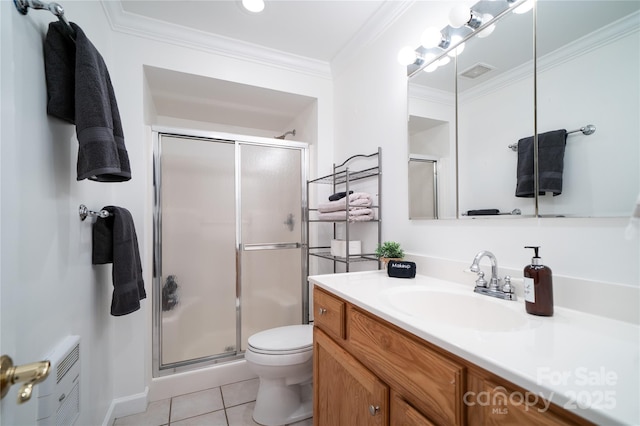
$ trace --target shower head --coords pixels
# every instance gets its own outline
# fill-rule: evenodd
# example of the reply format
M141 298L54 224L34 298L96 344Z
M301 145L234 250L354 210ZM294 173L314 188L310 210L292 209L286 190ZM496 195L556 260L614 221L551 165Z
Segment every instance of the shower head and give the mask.
M296 130L294 129L291 131L289 131L280 136L276 136L273 138L280 139L284 140L287 135L290 135L295 136L296 134Z

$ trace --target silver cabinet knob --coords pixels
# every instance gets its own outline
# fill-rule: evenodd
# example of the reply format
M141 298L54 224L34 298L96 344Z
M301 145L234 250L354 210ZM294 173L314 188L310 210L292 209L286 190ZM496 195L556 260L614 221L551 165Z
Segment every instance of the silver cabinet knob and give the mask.
M323 315L327 313L327 309L323 308L319 308L319 315Z
M374 416L380 412L380 407L378 406L370 405L369 408L369 413L372 415L370 416Z

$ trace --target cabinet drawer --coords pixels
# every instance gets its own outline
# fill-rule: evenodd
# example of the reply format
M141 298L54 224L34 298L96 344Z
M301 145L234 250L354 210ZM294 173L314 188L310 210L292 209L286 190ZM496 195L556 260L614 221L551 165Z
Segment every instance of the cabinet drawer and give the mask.
M345 313L346 309L345 302L323 291L314 286L314 292L313 296L314 304L314 324L328 334L336 338L341 339L345 339Z
M351 306L348 312L348 346L355 357L397 391L414 407L424 414L436 424L447 425L459 425L463 423L463 406L461 402L464 388L463 367L437 353L415 339L398 331Z

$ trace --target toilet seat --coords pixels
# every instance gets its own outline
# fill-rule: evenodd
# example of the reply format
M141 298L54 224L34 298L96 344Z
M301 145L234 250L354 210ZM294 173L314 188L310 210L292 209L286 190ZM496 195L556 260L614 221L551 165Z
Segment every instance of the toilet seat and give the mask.
M279 327L263 331L250 336L248 340L248 350L255 353L270 355L284 355L302 353L312 351L313 339L313 325L303 324L305 325L296 325Z

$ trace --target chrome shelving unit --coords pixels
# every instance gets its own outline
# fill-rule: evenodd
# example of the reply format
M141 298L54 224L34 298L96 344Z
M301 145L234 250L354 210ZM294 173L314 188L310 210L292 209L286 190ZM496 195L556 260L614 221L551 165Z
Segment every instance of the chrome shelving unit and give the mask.
M381 227L382 220L381 205L381 178L382 174L381 161L381 147L376 152L368 155L361 154L350 157L342 163L337 165L334 162L332 174L307 181L307 193L310 194L310 186L316 184L331 185L333 193L344 191L348 194L350 190L354 190L351 185L355 182L367 179L377 179L377 203L369 207L374 210L375 220L352 222L347 219L330 221L314 219L318 210L314 208L307 208L307 236L311 235L309 226L316 223L333 224L333 239L337 238L339 227L344 227L344 233L346 244L346 257L332 256L329 245L315 246L308 246L307 255L322 258L333 262L333 271L337 273L337 264L344 264L347 273L349 270L349 264L357 262L377 262L377 269L381 269L382 265L374 252L355 254L349 254L350 228L354 226L375 226L377 234L377 245L380 245L382 236ZM352 169L357 165L358 160L369 159L368 163L375 162L375 166L359 169Z

